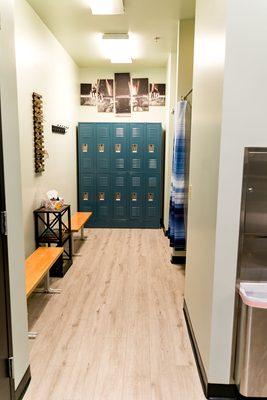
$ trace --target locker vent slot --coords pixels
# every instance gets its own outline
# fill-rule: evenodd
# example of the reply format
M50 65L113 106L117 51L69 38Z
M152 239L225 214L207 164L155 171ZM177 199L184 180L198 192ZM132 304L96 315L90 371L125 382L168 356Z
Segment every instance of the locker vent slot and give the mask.
M132 137L136 137L134 138L138 137L141 137L141 132L139 128L133 128L132 131Z
M135 169L140 169L141 167L141 160L139 159L133 159L132 162L132 168Z
M82 166L83 170L85 170L92 169L93 165L92 159L88 158L82 158Z
M104 186L107 187L108 185L108 177L106 176L100 176L98 180L100 186Z
M155 207L148 207L148 217L156 217L157 213L157 208Z
M109 212L109 208L105 206L101 206L103 207L99 207L99 215L102 217L107 217L109 213L108 210Z
M116 177L116 186L118 186L123 187L124 185L124 177Z
M141 178L139 177L132 177L132 186L135 187L140 187L141 183Z
M124 137L124 128L116 128L116 137Z
M85 176L82 178L82 182L84 186L93 186L93 183L94 181L92 176L87 177L89 176Z
M124 207L116 207L115 212L116 216L119 217L123 217L124 215L124 209L125 211Z
M116 159L116 168L119 169L123 169L125 164L124 163L124 159Z
M132 207L131 210L132 217L139 217L141 216L140 207Z
M109 136L109 129L105 127L101 128L98 128L97 136L103 138L108 138Z
M149 169L156 169L157 167L157 160L155 159L150 159L149 162Z
M99 167L102 169L108 169L109 167L109 160L105 158L106 159L100 159L99 162Z
M148 184L149 182L149 187L156 187L157 185L157 178L155 177L149 177L149 181Z

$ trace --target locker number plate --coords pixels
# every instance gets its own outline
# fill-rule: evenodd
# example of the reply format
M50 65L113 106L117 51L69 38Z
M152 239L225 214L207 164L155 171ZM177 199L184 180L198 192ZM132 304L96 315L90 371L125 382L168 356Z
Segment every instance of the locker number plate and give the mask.
M154 194L150 192L149 194L148 192L148 200L149 202L153 202L154 200Z
M115 152L117 153L121 153L121 144L115 144Z
M99 201L105 201L105 193L104 192L100 192L99 195Z
M132 144L131 149L132 149L132 153L137 153L138 151L138 144Z
M104 144L100 144L99 143L98 148L99 153L104 153L105 149L105 145Z
M115 200L117 201L121 201L121 193L120 192L116 192L115 195Z
M132 192L131 195L131 200L134 202L138 201L137 200L137 193L136 192Z
M89 193L88 192L84 192L83 195L83 201L88 201L89 199Z
M148 147L148 152L150 153L154 153L155 152L155 148L154 144L149 144Z
M83 144L82 147L82 151L83 153L87 153L88 151L88 144Z

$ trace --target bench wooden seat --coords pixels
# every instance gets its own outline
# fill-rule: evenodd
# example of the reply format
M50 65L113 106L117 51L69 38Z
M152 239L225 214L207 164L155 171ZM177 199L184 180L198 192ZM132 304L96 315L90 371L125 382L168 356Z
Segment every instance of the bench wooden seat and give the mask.
M91 217L93 213L91 212L76 212L71 218L71 231L75 233L80 231Z
M43 279L48 276L49 278L49 271L61 255L63 253L64 249L60 247L40 247L32 253L33 254L26 259L25 267L26 285L26 294L27 298L29 297Z
M76 212L71 218L71 222L72 242L72 252L73 256L80 256L80 254L75 253L74 234L80 231L81 231L80 241L81 240L86 240L85 236L84 235L84 227L87 222L91 217L94 214L91 212Z
M51 268L63 253L65 248L59 247L40 247L32 253L26 260L25 265L26 294L27 299L34 291L41 293L52 294L59 293L62 291L58 289L50 289L50 282L49 272ZM28 335L29 339L35 339L39 333L35 332L29 332ZM36 289L37 287L44 279L44 288Z

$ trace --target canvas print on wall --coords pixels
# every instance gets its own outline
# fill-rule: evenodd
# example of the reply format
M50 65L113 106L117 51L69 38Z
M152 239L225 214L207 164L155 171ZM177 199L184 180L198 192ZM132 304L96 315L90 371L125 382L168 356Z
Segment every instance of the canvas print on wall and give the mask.
M96 106L97 104L97 99L98 95L97 84L83 83L81 85L81 93L80 98L81 102L80 102L82 106Z
M140 112L149 111L149 82L147 78L135 78L133 79L132 80L132 99L133 111L136 112Z
M115 110L117 115L120 115L131 114L131 82L130 73L115 73Z
M114 83L113 79L102 79L98 80L98 112L103 113L110 113L114 112Z
M150 106L165 106L166 98L166 84L156 84L152 83L154 84L150 84L150 89L149 102Z

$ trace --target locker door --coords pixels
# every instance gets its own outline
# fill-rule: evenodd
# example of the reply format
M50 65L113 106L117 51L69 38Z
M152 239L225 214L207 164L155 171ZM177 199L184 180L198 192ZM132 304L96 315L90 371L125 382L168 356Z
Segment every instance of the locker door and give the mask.
M129 170L133 172L140 173L143 171L144 165L144 154L145 124L129 124L129 135L128 148L129 166Z
M136 221L140 221L140 226L141 228L143 224L144 210L144 189L145 183L143 174L133 173L133 172L129 174L128 197L129 211L129 215L130 219Z
M152 124L147 124L146 129L145 152L146 165L145 167L147 172L154 172L152 173L160 172L161 164L161 151L162 133L162 129L160 124L156 124L150 123Z
M96 199L97 207L96 205L97 213L97 226L108 226L110 225L111 217L111 211L112 213L111 207L110 184L110 174L97 174L96 177L96 184L97 188L96 195Z
M95 128L94 124L84 123L80 123L78 133L78 142L79 164L81 174L88 173L92 173L96 168L96 151L95 132Z
M111 193L113 213L113 220L119 224L120 220L126 220L128 216L127 213L127 174L125 173L116 173L112 174L111 183Z
M114 172L126 171L127 167L127 124L112 124L111 129L111 170Z
M97 171L100 172L109 172L110 170L110 124L106 123L107 124L96 124L96 142L97 164Z
M148 227L160 227L161 209L161 174L156 174L150 173L152 174L146 174L145 193L145 216Z
M92 211L93 215L90 220L90 223L88 223L88 227L93 225L97 219L96 206L96 174L92 173L94 174L84 174L80 176L80 180L79 203L79 210L87 212L88 211Z

